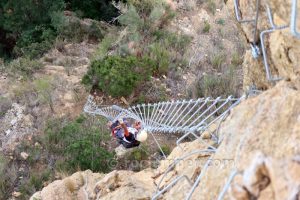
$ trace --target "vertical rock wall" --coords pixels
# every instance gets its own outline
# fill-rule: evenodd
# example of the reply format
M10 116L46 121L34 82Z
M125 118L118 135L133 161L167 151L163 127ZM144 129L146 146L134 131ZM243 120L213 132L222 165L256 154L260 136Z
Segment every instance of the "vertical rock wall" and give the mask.
M300 40L291 34L290 28L287 29L276 31L266 36L265 43L267 49L268 61L271 70L271 74L276 77L280 77L284 79L299 82L300 72ZM292 0L261 0L259 8L259 17L257 34L254 38L254 23L245 23L241 24L241 28L245 35L248 42L252 42L255 40L260 44L259 34L263 31L271 28L266 11L266 4L270 5L273 15L274 23L279 26L284 25L289 25L291 20L291 8ZM266 75L263 63L262 57L256 60L251 56L250 43L249 48L245 56L244 63L244 89L250 88L248 86L254 85L259 89L265 89L269 88L273 85L266 79ZM256 9L255 1L244 1L240 0L241 17L244 19L255 19L255 7ZM231 10L234 16L234 7L233 0L228 0L227 5ZM297 29L300 30L300 18L298 13ZM298 3L298 9L300 14L300 3Z

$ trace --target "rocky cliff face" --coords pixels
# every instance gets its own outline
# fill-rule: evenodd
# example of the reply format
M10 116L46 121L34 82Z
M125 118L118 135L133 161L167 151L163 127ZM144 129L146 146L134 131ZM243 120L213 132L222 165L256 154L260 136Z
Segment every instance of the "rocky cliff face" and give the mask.
M291 34L290 28L285 28L287 29L275 31L272 33L266 35L265 43L267 51L268 59L272 75L276 77L280 77L287 80L291 80L295 81L299 79L300 65L299 54L300 56L300 40ZM263 31L271 28L266 11L266 5L268 2L273 14L274 23L279 26L290 24L291 14L291 5L292 1L276 0L261 0L259 8L258 29L256 37L257 43L260 44L259 33ZM257 60L252 57L249 43L249 49L245 55L244 64L244 87L246 90L249 86L254 85L258 88L263 89L267 89L273 85L267 80L262 58L257 59ZM240 1L240 5L241 15L243 19L255 19L255 1ZM247 41L252 42L254 41L254 23L242 23L241 28L247 39ZM227 5L231 10L234 16L233 9L234 7L233 0L228 0ZM300 27L300 20L298 20L298 31ZM298 10L300 10L300 5L298 2Z
M300 90L292 83L286 82L282 82L272 89L254 98L249 99L238 106L232 113L222 128L220 133L225 137L213 158L214 159L233 159L237 170L245 176L244 183L249 187L241 187L249 197L243 199L250 199L254 197L258 197L261 192L267 190L268 195L274 195L274 198L262 197L258 199L289 199L288 188L293 186L293 181L289 182L289 178L281 182L279 177L289 177L287 174L289 169L281 170L277 176L273 176L272 168L278 168L272 165L280 165L273 160L283 160L287 159L292 161L293 157L300 154L300 107L298 106L300 102ZM209 167L205 177L196 191L194 197L202 196L208 199L215 199L224 186L234 167L230 169L220 169L215 166ZM256 172L261 166L268 167L262 173L268 181L264 184L262 179L254 181ZM296 172L291 171L293 178L300 178L300 171ZM299 163L297 160L294 164L299 168ZM284 188L278 192L278 187ZM260 157L256 157L259 154L265 155ZM260 184L265 185L265 187L259 187ZM271 157L265 159L261 157ZM252 163L255 167L250 167ZM284 187L285 183L288 186ZM281 195L282 192L286 195ZM284 162L289 163L286 161L279 161ZM300 192L298 188L297 192Z

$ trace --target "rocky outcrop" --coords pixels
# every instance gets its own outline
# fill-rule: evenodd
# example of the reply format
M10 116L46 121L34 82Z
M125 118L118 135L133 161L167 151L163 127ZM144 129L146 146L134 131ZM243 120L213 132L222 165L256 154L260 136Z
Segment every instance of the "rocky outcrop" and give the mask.
M250 166L246 168L241 179L237 179L232 185L231 192L232 199L238 200L251 199L299 199L300 189L300 160L299 156L288 159L287 158L280 160L267 157L262 154L257 154L254 158Z
M6 113L0 121L1 121L0 132L0 151L3 149L10 149L14 147L18 141L19 139L28 134L30 134L36 130L33 126L34 120L33 116L29 114L26 114L25 110L25 106L20 105L16 103L13 103L11 107Z
M31 200L36 200L41 199L45 200L60 199L68 200L77 199L89 199L90 197L93 193L94 187L97 182L103 178L103 174L93 173L90 170L82 172L78 172L69 177L66 178L62 180L58 180L53 182L46 187L41 191L34 194L30 199Z
M266 36L266 40L265 44L267 49L268 59L272 75L283 78L287 80L295 80L299 79L300 71L300 62L299 58L300 52L300 40L293 36L289 28L283 30L274 32ZM274 22L277 25L289 25L290 21L291 1L279 0L261 0L258 26L258 33L271 28L267 17L265 4L269 4L273 14ZM271 87L273 85L266 79L266 75L261 57L257 61L252 57L249 44L249 49L245 56L244 67L244 89L246 89L250 86L255 85L260 89L266 89ZM253 19L255 16L255 1L240 1L240 8L243 19ZM254 27L253 23L245 23L241 25L241 27L248 41L253 43L253 33ZM233 15L233 0L229 0L227 3L228 8L231 8ZM298 31L300 28L300 20L298 20ZM298 2L298 10L300 10L300 5ZM257 35L258 42L259 44L259 35Z
M259 152L272 160L281 160L286 158L291 160L296 156L300 154L300 93L299 89L293 83L287 82L281 82L275 87L254 98L247 100L239 105L232 113L221 128L221 134L225 137L213 158L218 160L233 159L236 167L230 167L223 169L213 165L209 168L203 180L195 192L194 197L203 197L203 199L216 199L218 195L224 186L230 174L235 168L246 176L247 170ZM279 198L275 192L277 188L271 184L268 194L275 194L274 199L288 199L286 195L285 198ZM283 173L273 177L273 181L277 183L280 176L285 176ZM295 177L300 177L300 171L292 175ZM256 162L257 166L262 165L265 161ZM249 175L250 178L254 175ZM262 199L269 199L267 198L259 198Z

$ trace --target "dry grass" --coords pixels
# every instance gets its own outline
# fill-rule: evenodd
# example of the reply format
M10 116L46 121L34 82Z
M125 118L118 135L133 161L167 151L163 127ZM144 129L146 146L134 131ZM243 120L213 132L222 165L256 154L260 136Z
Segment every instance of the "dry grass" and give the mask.
M78 189L74 181L70 178L67 178L63 180L64 184L68 190L72 193L73 193Z

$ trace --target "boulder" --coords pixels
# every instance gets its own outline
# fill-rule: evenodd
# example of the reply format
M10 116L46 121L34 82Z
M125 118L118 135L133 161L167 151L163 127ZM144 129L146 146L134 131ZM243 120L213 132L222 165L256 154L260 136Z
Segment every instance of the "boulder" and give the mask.
M20 155L23 160L26 160L29 156L30 155L25 152L21 152L21 154Z

